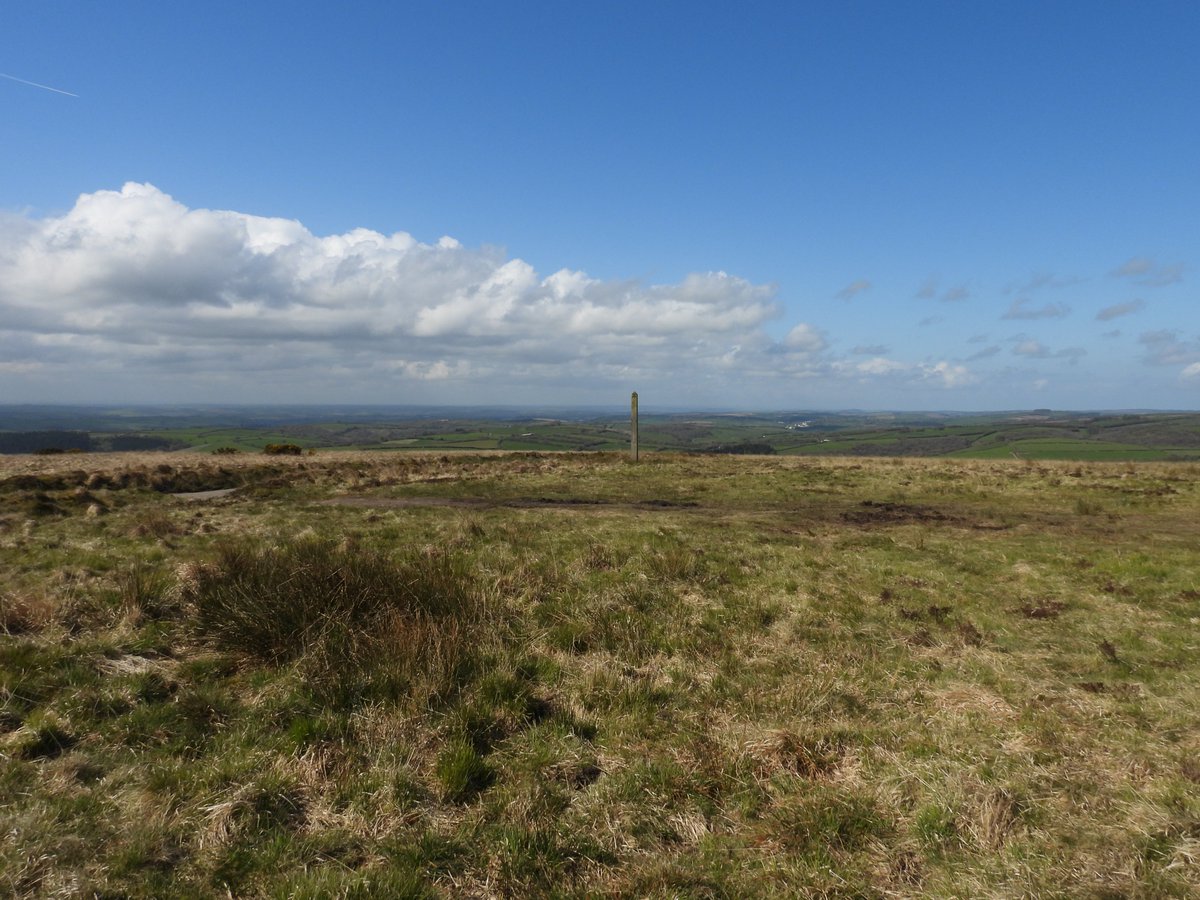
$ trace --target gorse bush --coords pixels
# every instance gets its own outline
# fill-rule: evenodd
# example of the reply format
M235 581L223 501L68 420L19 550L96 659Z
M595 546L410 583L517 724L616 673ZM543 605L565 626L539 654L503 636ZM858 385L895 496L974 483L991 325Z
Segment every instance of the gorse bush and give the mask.
M280 444L274 443L269 443L263 447L263 453L269 455L303 455L304 450L301 446L290 443L284 443Z
M197 630L221 649L239 652L271 665L300 660L310 688L329 701L350 702L363 693L394 695L444 692L469 672L483 623L489 618L489 606L462 559L448 554L409 552L397 558L320 539L301 539L262 549L231 543L221 546L214 564L192 567L183 578L180 594L191 605Z

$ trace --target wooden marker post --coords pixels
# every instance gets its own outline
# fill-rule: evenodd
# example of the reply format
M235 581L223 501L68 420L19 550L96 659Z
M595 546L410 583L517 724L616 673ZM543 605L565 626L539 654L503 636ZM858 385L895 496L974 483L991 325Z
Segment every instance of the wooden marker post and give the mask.
M638 438L638 396L637 392L633 392L631 398L631 448L630 452L632 460L637 461L639 457Z

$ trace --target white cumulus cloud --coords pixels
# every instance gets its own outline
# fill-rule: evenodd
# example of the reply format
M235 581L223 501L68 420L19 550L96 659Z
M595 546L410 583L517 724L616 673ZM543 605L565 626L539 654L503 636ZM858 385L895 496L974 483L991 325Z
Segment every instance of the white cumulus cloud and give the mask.
M939 383L948 388L958 387L975 383L976 378L967 367L960 364L954 364L944 361L935 364L922 366L922 371L925 378Z
M966 366L943 361L935 363L912 363L880 356L860 361L838 361L831 364L831 371L844 377L857 377L861 379L884 379L903 384L931 383L942 388L956 388L975 383L977 379Z
M791 329L783 341L784 345L792 350L808 353L818 353L826 349L827 343L823 335L811 325L804 323L800 323Z
M521 379L539 381L620 379L631 374L685 381L728 358L735 345L744 364L765 368L771 345L761 326L779 313L774 288L721 272L695 273L674 284L604 281L567 269L543 277L526 262L492 250L466 248L451 237L426 244L403 232L384 234L363 228L322 238L293 220L187 207L150 184L129 183L120 190L83 194L66 214L38 219L11 214L0 221L0 344L8 373L48 369L95 377L104 371L175 376L274 372L312 381L321 372L356 375L365 384L385 375L418 381ZM827 344L815 327L798 324L784 341L789 352L820 353Z

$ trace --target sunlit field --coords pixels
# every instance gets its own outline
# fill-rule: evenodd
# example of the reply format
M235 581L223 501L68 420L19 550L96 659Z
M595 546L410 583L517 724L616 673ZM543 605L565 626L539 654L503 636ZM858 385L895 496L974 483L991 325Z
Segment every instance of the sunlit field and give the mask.
M160 453L0 457L0 892L20 896L456 897L1035 896L1196 896L1200 884L1200 464L649 455L636 464L619 454L322 453L291 457Z

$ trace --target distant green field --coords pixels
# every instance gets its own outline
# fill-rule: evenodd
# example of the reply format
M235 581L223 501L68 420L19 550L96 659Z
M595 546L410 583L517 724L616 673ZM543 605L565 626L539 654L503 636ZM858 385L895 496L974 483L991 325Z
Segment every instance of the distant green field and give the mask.
M643 452L738 453L825 456L942 457L968 459L1163 461L1200 459L1200 413L999 413L995 414L901 413L654 414L643 410L638 444ZM94 413L107 427L90 429L95 450L113 447L117 436L162 440L175 448L209 451L228 446L254 454L270 443L289 443L320 450L553 451L619 451L629 447L629 421L625 415L589 418L510 417L474 418L449 408L445 417L398 415L372 420L361 412L354 418L325 421L257 408L244 414L200 419L147 414L132 424L122 415ZM7 426L0 406L0 453L16 452L29 444L13 424L37 421L24 414ZM77 421L67 417L58 421L78 428L74 444L92 421L81 414ZM53 432L42 431L37 446L52 446Z
M952 426L920 429L893 427L871 430L800 432L765 425L762 421L727 422L711 425L650 421L640 429L639 444L644 452L711 452L751 444L772 448L776 453L791 455L930 456L970 459L1094 460L1098 461L1200 459L1200 447L1149 446L1088 437L1050 436L1055 429L1022 424L1005 427ZM191 449L208 450L228 445L249 452L260 451L267 443L296 443L306 447L349 450L382 449L412 450L611 451L628 447L628 429L614 424L561 422L547 423L445 423L428 422L408 436L392 436L388 426L375 429L383 439L345 441L368 436L349 426L326 424L268 431L249 428L200 428L166 429L146 433L187 444Z
M232 447L244 451L261 451L267 444L278 443L293 443L304 447L320 446L320 442L307 438L300 438L279 432L249 428L210 429L202 428L185 428L183 429L167 429L145 433L152 436L185 443L193 450L212 450L222 447Z
M1156 461L1185 458L1192 459L1200 458L1200 450L1183 448L1153 448L1108 441L1071 439L1062 440L1030 439L954 452L946 455L957 458L994 459L1012 458L1049 460L1114 461L1135 460Z

